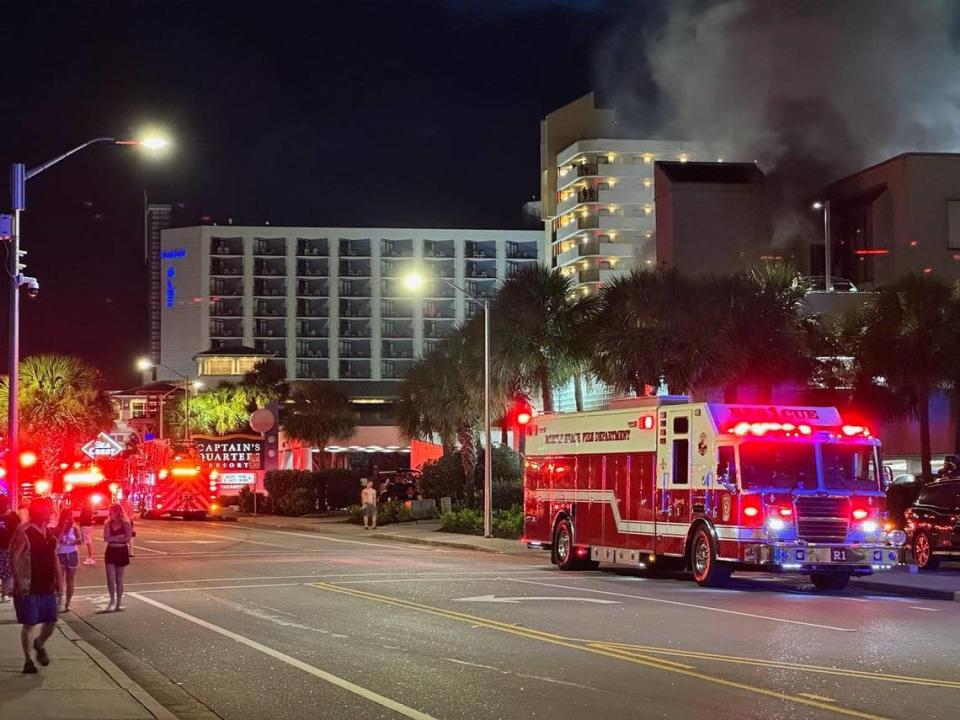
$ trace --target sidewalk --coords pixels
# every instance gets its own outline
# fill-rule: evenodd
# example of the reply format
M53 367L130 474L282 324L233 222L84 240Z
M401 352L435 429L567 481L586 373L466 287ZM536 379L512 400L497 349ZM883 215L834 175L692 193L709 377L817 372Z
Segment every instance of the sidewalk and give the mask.
M255 518L248 514L237 514L237 521L242 525L267 529L334 534L362 538L368 538L506 554L547 557L542 551L528 549L518 541L440 532L438 521L423 521L395 524L379 527L374 531L364 531L362 526L345 522L342 516L318 518L293 518L271 515L260 515ZM871 576L854 580L850 586L862 591L894 594L960 602L960 564L932 573L920 573L910 566L879 572Z
M61 622L46 646L53 662L47 667L40 667L37 675L21 674L23 659L20 648L20 625L16 624L12 601L0 606L0 718L27 718L34 720L176 720L174 716L160 705L101 653L76 635L65 623Z

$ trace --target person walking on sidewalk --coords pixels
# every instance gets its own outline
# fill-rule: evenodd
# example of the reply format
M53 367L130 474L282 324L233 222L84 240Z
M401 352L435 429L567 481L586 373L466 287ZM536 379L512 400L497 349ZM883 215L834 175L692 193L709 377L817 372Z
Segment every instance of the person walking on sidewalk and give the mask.
M63 508L60 512L56 533L58 544L57 552L59 561L64 574L65 594L65 600L63 606L63 612L68 612L74 592L75 578L79 562L78 548L80 541L80 534L78 526L74 524L72 508Z
M85 504L80 512L78 519L82 541L86 548L87 556L82 564L91 565L95 564L93 542L93 532L94 518L92 510Z
M0 603L5 603L8 596L12 596L12 578L9 554L10 543L17 527L21 522L18 514L9 507L9 498L5 495L0 495Z
M361 500L364 529L376 529L377 511L377 494L372 482L374 481L367 479L364 487L361 492ZM372 528L367 524L372 522Z
M57 598L62 588L61 570L57 556L57 539L49 524L53 509L49 499L35 498L29 503L28 514L29 520L18 527L12 540L10 554L14 580L14 602L17 620L22 625L21 642L24 659L23 673L28 674L38 673L30 655L31 646L35 652L38 662L45 667L51 661L45 649L45 643L54 631L58 615ZM38 624L42 625L39 636L33 639L34 629Z
M110 603L106 610L120 612L124 587L123 583L126 567L130 564L128 544L132 537L132 529L130 523L125 520L121 506L115 503L109 507L108 519L104 527L104 537L107 547L104 557Z

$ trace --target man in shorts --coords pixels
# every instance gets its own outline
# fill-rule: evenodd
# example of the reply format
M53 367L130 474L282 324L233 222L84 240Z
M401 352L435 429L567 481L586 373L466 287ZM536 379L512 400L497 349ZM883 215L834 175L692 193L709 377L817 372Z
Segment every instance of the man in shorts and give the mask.
M29 654L32 647L40 664L46 667L51 661L43 645L55 630L58 614L58 597L63 587L61 568L57 556L57 541L55 532L49 527L53 509L52 504L48 499L34 498L30 503L28 511L29 520L18 527L11 542L10 557L14 582L14 604L18 622L22 625L21 642L25 662L22 671L25 675L37 673L37 668ZM34 630L38 623L41 627L39 637L33 639Z
M365 483L365 487L361 490L361 500L363 521L365 530L371 528L368 524L372 522L372 529L376 529L376 520L377 516L376 511L377 494L373 486L373 481L368 479Z

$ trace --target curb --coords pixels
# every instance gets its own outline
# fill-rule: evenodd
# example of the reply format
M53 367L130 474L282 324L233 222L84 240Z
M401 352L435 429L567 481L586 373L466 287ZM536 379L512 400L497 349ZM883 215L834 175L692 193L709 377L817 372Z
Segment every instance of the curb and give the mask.
M92 645L83 639L63 621L59 621L57 627L64 636L84 653L119 686L125 690L158 720L178 720L176 716L158 702L143 688L127 675L105 655Z
M513 553L509 551L457 541L396 535L384 533L370 533L359 537L366 537L381 540L390 540L404 543L469 550L494 554L502 554L509 555L513 554L524 555L526 549L517 541L519 550L524 550L524 552ZM337 534L336 531L330 532L323 528L309 527L305 528L255 522L240 522L240 526L257 527L268 529L283 529L310 532L322 534L326 531L330 534Z
M926 588L890 583L875 582L863 583L853 580L853 586L863 591L880 592L897 595L949 601L954 602L960 602L960 591L944 590L932 588Z

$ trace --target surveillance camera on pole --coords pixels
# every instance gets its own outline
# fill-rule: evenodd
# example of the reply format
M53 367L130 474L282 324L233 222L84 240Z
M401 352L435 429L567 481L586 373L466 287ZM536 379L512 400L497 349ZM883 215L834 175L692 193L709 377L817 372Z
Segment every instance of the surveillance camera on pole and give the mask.
M21 275L17 275L18 287L25 287L26 289L27 296L32 299L38 297L40 290L40 286L37 278Z

